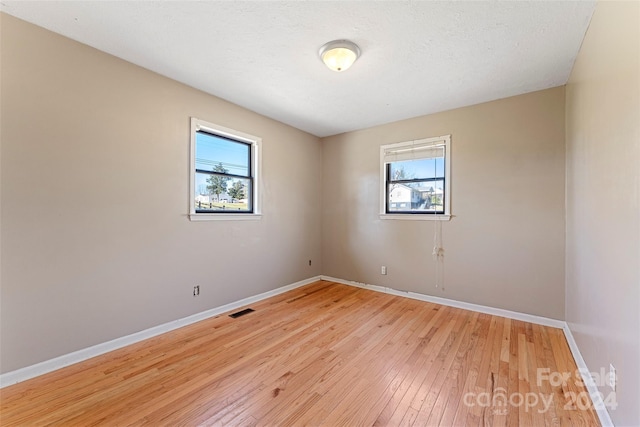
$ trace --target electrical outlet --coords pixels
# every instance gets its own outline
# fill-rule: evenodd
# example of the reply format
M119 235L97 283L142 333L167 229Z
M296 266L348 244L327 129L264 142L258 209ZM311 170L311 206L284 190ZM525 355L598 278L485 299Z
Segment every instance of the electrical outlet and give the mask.
M617 383L616 371L615 367L611 364L610 365L608 380L608 383L614 392L616 389L616 381Z
M381 273L382 275L386 275L387 273L387 267L385 266L381 266Z
M310 267L312 265L312 261L313 260L309 259L308 264Z
M201 286L198 285L194 286L193 291L193 296L199 296L200 292L200 287Z

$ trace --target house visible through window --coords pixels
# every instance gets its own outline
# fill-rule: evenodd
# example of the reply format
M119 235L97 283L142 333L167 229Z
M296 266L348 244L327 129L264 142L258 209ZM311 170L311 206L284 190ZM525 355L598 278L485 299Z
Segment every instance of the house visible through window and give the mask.
M196 119L192 119L192 157L191 216L202 214L222 215L227 214L254 214L258 212L257 205L257 161L260 139Z
M448 218L450 214L449 204L450 194L450 136L445 136L385 145L381 146L381 216L397 218L407 215L429 215L433 218Z

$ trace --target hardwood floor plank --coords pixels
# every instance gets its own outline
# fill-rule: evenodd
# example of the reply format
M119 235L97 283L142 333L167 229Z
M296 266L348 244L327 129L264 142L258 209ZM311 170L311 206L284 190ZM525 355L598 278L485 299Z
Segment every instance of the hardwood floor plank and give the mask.
M451 345L443 347L441 351L438 355L438 363L434 364L431 368L412 403L412 407L420 411L419 415L416 419L416 425L438 425L443 415L445 407L444 405L451 387L451 383L458 375L457 370L452 368L455 364L456 360L459 356L460 348L463 344L464 340L469 338L468 334L469 332L465 326L468 325L468 317L471 313L455 310L459 319L448 339Z
M470 414L469 412L471 408L476 409L477 407L475 398L478 394L477 382L479 369L486 342L486 339L484 334L488 325L486 321L489 318L485 315L476 315L472 335L473 345L470 350L468 360L464 370L464 384L461 390L462 395L460 396L462 404L457 407L455 417L452 425L465 425Z
M236 319L220 315L0 390L0 425L5 426L71 425L78 426L105 425L166 426L181 425L286 426L311 425L342 426L373 425L511 426L524 425L599 425L594 410L584 406L585 387L575 375L576 366L561 330L323 281L319 281L250 305L256 311ZM550 373L571 373L571 378L562 384L540 379L540 370ZM550 398L551 406L517 404L516 397L533 399L533 395Z
M425 341L421 342L421 346L416 348L414 352L415 358L410 370L411 375L407 375L403 383L394 395L392 400L390 400L390 404L394 410L388 420L379 420L380 425L398 425L401 421L409 408L410 404L423 380L426 376L448 338L455 324L449 315L446 322L440 327L432 327L433 336ZM451 314L452 310L443 310L446 314Z
M337 405L332 413L324 422L330 425L345 425L362 420L369 420L364 423L371 425L375 421L380 411L384 406L382 402L387 402L390 395L390 388L398 375L398 370L394 368L409 358L412 348L407 345L401 346L397 344L407 343L420 327L421 314L429 314L430 307L417 307L416 313L412 310L406 311L406 318L400 319L401 329L394 328L387 331L384 337L375 337L379 344L370 352L371 356L366 365L367 369L365 374L360 377L349 393Z
M479 313L469 313L469 317L465 329L465 334L455 359L452 369L447 377L447 383L446 387L449 391L445 398L441 392L438 398L443 398L444 408L441 420L439 425L455 425L455 419L458 407L465 406L461 400L463 395L462 390L465 390L466 381L472 361L473 353L477 340L477 336L474 326L476 324ZM426 411L421 411L421 413L426 413Z

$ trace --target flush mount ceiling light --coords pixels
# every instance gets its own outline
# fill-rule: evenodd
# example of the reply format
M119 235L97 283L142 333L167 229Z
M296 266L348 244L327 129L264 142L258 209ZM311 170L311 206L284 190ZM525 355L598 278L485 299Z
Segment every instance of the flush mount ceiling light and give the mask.
M319 53L320 57L327 67L332 70L337 72L341 72L349 68L356 60L360 54L360 48L354 43L347 40L336 40L327 43L320 48Z

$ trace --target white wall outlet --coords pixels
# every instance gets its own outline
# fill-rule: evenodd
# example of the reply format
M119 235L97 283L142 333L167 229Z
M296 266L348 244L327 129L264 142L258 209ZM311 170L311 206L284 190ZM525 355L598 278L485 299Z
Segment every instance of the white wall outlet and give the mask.
M387 273L387 267L385 266L381 266L381 273L382 275L386 275Z
M199 296L200 292L200 287L201 286L198 285L194 286L193 291L193 296Z
M610 365L608 379L608 384L612 389L614 392L616 389L616 381L617 383L616 371L615 367L611 364Z

